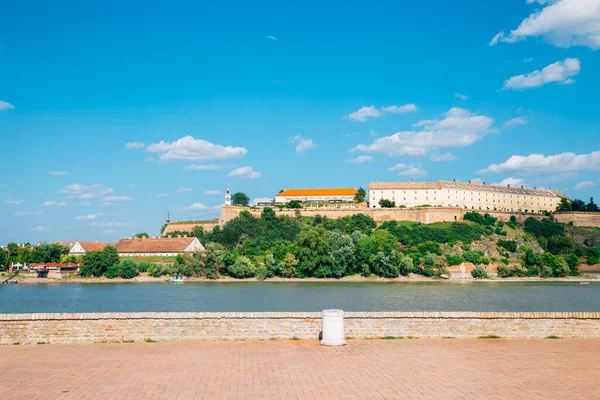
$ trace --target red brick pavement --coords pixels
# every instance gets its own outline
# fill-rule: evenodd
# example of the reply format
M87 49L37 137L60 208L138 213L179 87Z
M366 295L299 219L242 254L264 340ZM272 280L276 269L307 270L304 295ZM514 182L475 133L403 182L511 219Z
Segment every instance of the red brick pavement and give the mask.
M211 342L4 346L0 347L0 399L329 399L600 399L600 340L405 339L401 340L349 340L345 347L322 347L315 341Z

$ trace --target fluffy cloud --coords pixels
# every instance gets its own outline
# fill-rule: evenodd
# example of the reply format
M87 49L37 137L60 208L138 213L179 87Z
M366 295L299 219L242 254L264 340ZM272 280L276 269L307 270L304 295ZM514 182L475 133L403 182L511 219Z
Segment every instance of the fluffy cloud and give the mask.
M126 143L125 148L128 149L137 149L145 147L145 143L141 142L133 141L135 142L130 142Z
M457 157L448 152L444 153L435 153L431 155L430 160L436 162L441 162L452 161L457 160Z
M246 179L254 179L258 178L263 175L262 174L262 173L255 171L250 167L242 167L235 169L228 174L228 176L233 177L238 177Z
M386 113L404 113L413 112L417 111L417 106L414 104L407 104L401 106L395 105L384 107L380 109L375 108L373 105L369 106L363 106L358 110L348 115L347 118L350 120L354 120L364 122L369 118L377 118L382 116Z
M103 196L110 193L114 192L113 188L108 188L100 184L87 185L81 184L71 184L60 190L59 189L59 193L66 194L68 199L75 198L83 200L87 200Z
M541 37L547 42L557 47L584 46L594 49L600 48L600 2L596 0L528 0L527 3L536 3L546 6L540 11L536 10L530 16L523 20L519 26L506 35L502 31L491 40L490 45L496 45L499 41L513 43L531 37Z
M523 117L515 117L505 122L504 127L505 128L509 128L513 126L519 125L523 125L528 123L528 122L527 118Z
M389 136L378 138L371 144L359 144L352 151L379 152L392 156L420 156L436 148L457 148L472 145L484 135L489 132L494 122L492 118L482 115L475 115L464 109L458 108L453 108L444 114L445 119L437 120L422 120L415 125L423 129L419 131L402 131Z
M189 206L182 207L183 210L205 210L209 209L209 207L203 204L199 203L195 203Z
M57 176L61 176L68 175L68 172L64 171L50 171L48 172L50 175Z
M454 97L459 99L462 100L467 100L468 98L469 97L465 95L460 93L456 93Z
M179 193L184 193L191 192L192 190L192 188L182 187L178 189L177 189L176 193L181 194Z
M374 161L374 157L362 155L355 158L346 160L349 163L356 164L360 164L364 163L373 162Z
M520 185L526 186L524 179L509 177L504 179L500 182L494 183L491 184L493 185L502 186L506 186L510 185L511 187L515 187L522 186Z
M299 135L296 136L290 139L290 143L296 144L296 151L297 153L301 153L305 152L305 151L313 148L317 145L310 139L303 138Z
M393 114L403 113L416 112L418 108L415 104L408 104L400 106L395 105L384 107L381 109L386 113L395 113Z
M534 60L532 59L534 58L531 57L523 59L523 62L531 62Z
M0 101L0 111L3 110L14 109L14 107L13 105L9 103L4 101Z
M120 196L122 197L114 196L103 197L103 201L108 202L117 202L132 201L133 199L127 196Z
M203 193L206 195L223 195L223 191L219 190L207 190Z
M411 164L409 165L403 163L399 163L389 169L389 171L399 171L398 174L400 176L420 176L428 174L422 169Z
M597 182L593 181L584 181L577 183L575 187L576 190L579 190L596 186Z
M500 164L492 164L488 167L478 172L481 173L504 173L511 172L529 174L540 174L563 173L582 171L600 171L600 151L587 154L578 154L567 152L554 155L532 154L527 156L513 155L506 161Z
M186 170L194 171L205 170L216 170L221 169L224 167L220 165L210 164L201 165L199 164L191 164L185 167Z
M277 41L278 39L277 37L270 35L266 36L263 38L268 39L273 41Z
M19 205L25 203L25 200L17 199L13 199L11 200L7 200L3 202L6 204L15 205Z
M43 226L38 226L31 229L33 231L47 231L48 229L47 227Z
M63 207L69 205L65 202L61 202L52 200L53 201L47 201L43 203L43 206L46 207Z
M98 213L94 214L90 214L82 215L75 217L76 220L84 221L95 220L97 219L103 215L103 213Z
M579 59L575 58L568 58L563 61L558 61L549 65L541 70L536 70L528 74L514 76L506 80L503 85L503 89L510 89L515 90L539 87L549 83L569 84L574 83L573 77L579 74L581 68Z
M241 147L237 147L217 145L201 139L195 139L191 136L185 136L171 143L162 141L158 143L148 145L146 151L153 153L160 153L160 161L184 160L197 161L215 159L225 159L242 157L247 154L247 149Z

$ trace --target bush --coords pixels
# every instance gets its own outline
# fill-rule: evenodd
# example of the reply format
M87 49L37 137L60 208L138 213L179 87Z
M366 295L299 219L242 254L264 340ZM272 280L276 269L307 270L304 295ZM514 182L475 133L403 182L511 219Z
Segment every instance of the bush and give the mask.
M120 277L126 279L131 279L138 275L138 271L137 266L135 262L131 260L123 260L121 263L113 265L107 268L107 271L105 272L105 276L110 279L117 277Z
M234 263L227 268L229 275L239 279L244 278L251 277L255 275L255 269L254 265L250 259L244 256L238 256Z
M479 251L467 251L463 253L463 259L468 262L470 262L474 264L479 264L483 263L482 260L486 260L489 264L489 260L485 259L483 252Z
M138 263L138 271L141 273L146 273L151 266L152 264L148 262L142 262Z
M170 275L172 270L170 266L160 263L156 263L152 264L148 267L147 272L150 276L155 277L160 277L166 275Z
M512 269L511 269L507 266L503 265L503 266L498 267L498 276L502 278L511 277L515 274L514 273Z
M526 232L531 234L537 238L544 237L549 238L553 236L564 236L564 226L561 224L552 220L553 219L546 218L541 221L530 217L525 221L524 228Z
M477 265L471 272L471 274L474 278L479 279L486 279L489 277L487 272L484 267Z
M445 258L446 258L447 263L452 266L459 265L464 261L463 257L459 255L456 255L446 254Z
M586 260L587 264L591 265L598 264L600 261L600 249L599 249L595 247L591 247L588 251L587 259Z
M517 251L518 246L517 242L510 240L503 240L501 239L497 241L498 246L502 247L510 252L514 252L513 253Z
M495 234L502 236L507 236L507 232L503 230L501 229L503 228L498 227L494 230Z

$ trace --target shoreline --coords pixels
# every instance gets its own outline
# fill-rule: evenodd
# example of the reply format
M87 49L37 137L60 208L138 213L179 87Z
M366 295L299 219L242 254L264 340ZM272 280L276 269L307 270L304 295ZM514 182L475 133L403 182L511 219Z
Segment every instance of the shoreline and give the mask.
M186 278L184 282L191 283L279 283L285 282L296 283L317 283L321 282L328 283L433 283L446 284L487 282L494 283L537 282L596 282L600 283L600 279L589 275L558 278L524 277L508 278L477 279L471 278L455 278L445 279L424 277L420 275L414 275L407 277L390 278L372 277L365 277L356 275L339 278L286 278L276 277L262 280L255 278L240 279L225 277L214 279L195 277ZM92 284L115 283L166 283L167 276L157 278L145 275L141 275L131 279L115 278L111 279L103 277L95 278L41 278L20 276L16 278L19 284Z

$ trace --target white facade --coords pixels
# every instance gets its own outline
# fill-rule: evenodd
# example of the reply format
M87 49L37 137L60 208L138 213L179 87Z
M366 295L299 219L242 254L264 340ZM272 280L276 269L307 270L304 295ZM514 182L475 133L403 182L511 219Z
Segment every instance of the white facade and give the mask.
M472 210L540 213L544 211L554 211L559 203L563 195L556 191L532 189L517 187L478 184L450 181L438 181L434 182L371 182L369 189L369 207L374 208L379 208L379 201L383 199L394 201L396 206L415 207L423 206L456 207Z
M180 254L189 253L194 253L199 251L203 251L206 249L204 247L197 238L193 238L189 245L184 249L180 251L176 251L175 249L168 251L152 251L152 247L148 246L145 250L137 252L119 252L118 255L123 257L134 256L176 256ZM150 244L151 239L146 239ZM117 250L120 248L117 246Z
M71 255L81 255L85 254L85 251L79 242L76 242L70 250L69 253Z

